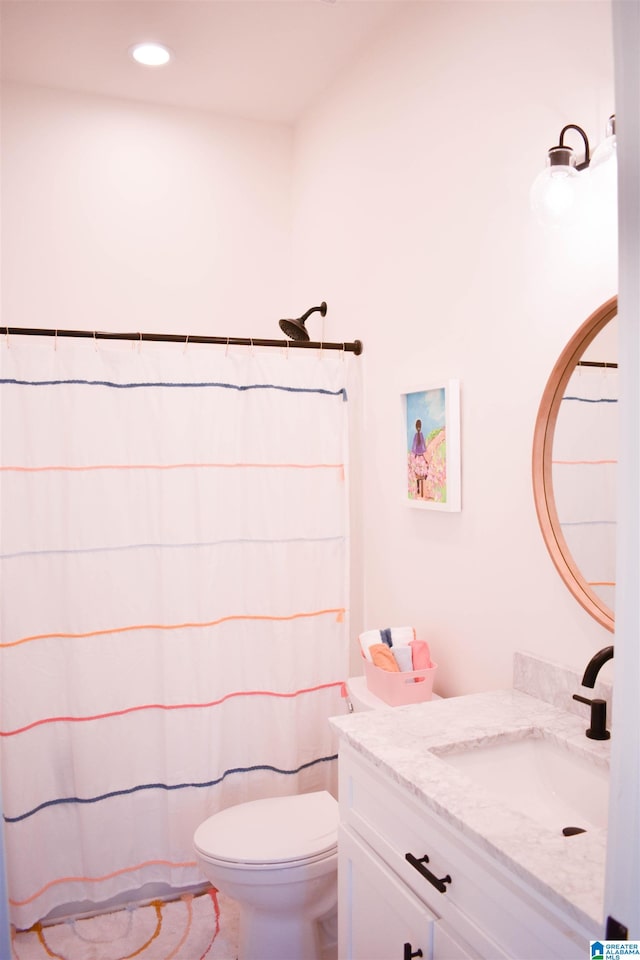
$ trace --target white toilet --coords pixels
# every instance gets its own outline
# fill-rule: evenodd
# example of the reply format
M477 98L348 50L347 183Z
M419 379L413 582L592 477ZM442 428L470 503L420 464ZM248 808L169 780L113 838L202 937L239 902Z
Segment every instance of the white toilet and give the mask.
M348 679L346 686L346 701L349 712L363 712L371 710L393 710L393 707L374 694L368 688L365 676L356 676Z
M322 920L331 928L331 918L335 921L337 905L337 859L338 803L327 791L257 800L230 807L210 817L196 829L193 842L200 869L213 886L238 903L240 924L239 960L322 960L325 956L320 932ZM394 709L369 691L364 677L353 677L347 683L346 709L356 712L375 709Z
M238 902L240 926L239 960L318 960L322 955L319 921L335 912L337 903L337 852L338 804L326 790L313 793L256 800L230 807L205 820L194 832L194 846L200 869L214 887Z

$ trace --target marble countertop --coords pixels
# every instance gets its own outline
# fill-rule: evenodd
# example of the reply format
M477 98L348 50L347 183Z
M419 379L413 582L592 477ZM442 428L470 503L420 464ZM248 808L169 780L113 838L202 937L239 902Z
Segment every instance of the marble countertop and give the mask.
M497 794L481 788L465 774L448 764L442 757L462 747L481 747L497 738L517 740L532 732L572 751L578 751L603 768L608 769L610 741L591 741L584 735L589 716L579 717L518 690L501 690L394 708L390 724L388 711L363 712L330 720L340 737L380 769L385 778L393 780L467 837L476 846L510 869L566 913L599 936L602 930L606 845L606 831L595 829L569 837L537 822L503 802Z

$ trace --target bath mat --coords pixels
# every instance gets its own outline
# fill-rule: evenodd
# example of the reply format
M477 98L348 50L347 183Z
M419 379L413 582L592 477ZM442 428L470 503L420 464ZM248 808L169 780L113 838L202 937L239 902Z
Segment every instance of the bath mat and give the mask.
M66 922L46 927L38 925L28 931L16 933L12 940L13 960L130 960L233 960L237 957L238 917L237 905L213 889L197 896L190 895L171 902L156 901L148 905L123 909L115 912Z

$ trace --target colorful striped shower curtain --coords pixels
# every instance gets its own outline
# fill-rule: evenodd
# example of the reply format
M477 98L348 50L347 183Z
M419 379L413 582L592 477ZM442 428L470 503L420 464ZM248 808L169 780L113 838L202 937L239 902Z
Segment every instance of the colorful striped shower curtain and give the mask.
M339 354L187 345L80 341L13 336L0 342L1 489L1 735L4 824L12 921L22 929L68 904L101 903L157 883L179 888L202 881L192 849L193 830L205 817L237 801L335 787L337 747L326 718L345 711L340 691L347 672L347 378L350 359Z

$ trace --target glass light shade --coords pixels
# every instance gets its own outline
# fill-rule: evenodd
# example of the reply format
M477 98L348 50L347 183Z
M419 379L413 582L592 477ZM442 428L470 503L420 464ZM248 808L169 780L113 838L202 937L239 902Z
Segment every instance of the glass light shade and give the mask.
M596 167L617 156L616 141L615 135L608 137L598 146L592 157L591 166Z
M138 44L130 48L130 53L133 59L140 64L147 66L160 66L169 62L171 58L171 51L165 46L161 44L153 42L147 42Z
M595 201L600 212L599 216L603 219L617 215L617 151L615 129L615 116L609 119L606 139L598 146L593 155L590 168Z
M596 167L606 162L611 159L617 159L617 151L615 129L615 115L609 118L607 126L607 135L605 139L594 152L591 162L591 167Z
M576 218L580 210L588 179L588 171L578 172L573 164L551 164L547 160L547 166L538 176L532 186L530 193L531 206L539 222L545 227L556 228L569 224Z

